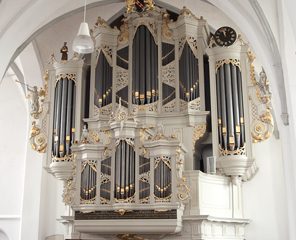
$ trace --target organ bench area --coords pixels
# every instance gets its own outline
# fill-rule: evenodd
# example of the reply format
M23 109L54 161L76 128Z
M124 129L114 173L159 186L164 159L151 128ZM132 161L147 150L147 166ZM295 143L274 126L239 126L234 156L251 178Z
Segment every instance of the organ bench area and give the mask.
M272 119L263 119L261 114L269 112L268 92L262 95L262 87L266 90L267 80L260 89L253 63L254 58L247 44L230 27L223 27L214 34L210 32L208 24L202 17L197 17L184 7L178 14L157 7L150 1L141 2L142 6L128 4L125 14L109 24L99 17L91 32L95 42L95 53L83 56L75 55L71 60L53 61L49 68L49 99L51 103L49 111L47 160L49 172L64 182L63 200L68 209L61 221L66 227L64 239L165 239L244 239L244 230L249 221L244 219L241 198L242 182L251 178L257 170L252 152L253 142L264 140L272 125ZM209 163L208 159L216 159L216 166Z

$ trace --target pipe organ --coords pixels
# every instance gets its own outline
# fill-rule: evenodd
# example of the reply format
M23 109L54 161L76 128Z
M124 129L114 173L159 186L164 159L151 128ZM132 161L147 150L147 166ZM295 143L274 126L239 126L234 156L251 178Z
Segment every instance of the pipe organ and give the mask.
M212 34L205 19L196 17L191 11L184 7L179 14L169 12L154 5L153 1L128 1L127 12L117 20L117 27L112 28L108 23L99 17L92 31L96 51L84 59L76 54L72 59L59 62L53 58L49 71L49 96L50 102L48 132L48 143L51 147L47 154L49 172L65 182L63 199L68 208L67 216L62 217L68 229L64 239L113 239L114 235L119 239L128 239L136 234L148 236L158 234L170 239L244 239L244 227L248 222L243 216L241 197L242 181L246 181L257 171L252 152L252 140L257 142L267 138L267 131L272 131L273 122L270 116L270 93L268 89L266 75L262 73L261 89L257 87L253 61L248 45L231 31L228 37L228 27L220 29L220 34ZM208 156L217 159L217 175L207 174ZM208 232L203 226L212 227L213 221L219 229L233 227L239 231ZM250 107L260 101L260 112L255 113Z

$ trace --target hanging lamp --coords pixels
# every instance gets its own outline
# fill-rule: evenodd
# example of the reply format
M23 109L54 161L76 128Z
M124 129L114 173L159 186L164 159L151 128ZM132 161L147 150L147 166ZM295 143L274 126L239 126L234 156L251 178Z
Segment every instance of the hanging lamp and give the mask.
M85 0L84 5L84 20L80 25L80 27L78 33L73 42L72 49L73 47L73 51L78 53L85 54L92 53L94 50L94 44L93 40L90 35L89 27L85 20L86 16L86 0Z

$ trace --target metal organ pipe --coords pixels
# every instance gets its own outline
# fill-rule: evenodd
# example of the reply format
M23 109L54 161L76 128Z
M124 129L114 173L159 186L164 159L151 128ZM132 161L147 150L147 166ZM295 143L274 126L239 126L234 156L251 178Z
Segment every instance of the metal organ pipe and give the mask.
M217 80L221 82L221 95L222 113L222 129L223 143L220 144L223 144L224 142L224 147L227 148L228 143L227 128L226 105L226 99L225 83L224 72L224 68L222 67L220 67L220 79Z
M239 67L234 65L232 63L228 64L225 64L220 67L219 68L216 75L217 85L217 97L218 129L218 137L220 146L224 149L233 151L235 148L239 148L243 146L245 141L244 130L244 123L243 106L241 74ZM222 128L222 134L221 131L221 126Z
M243 101L242 80L241 73L239 68L237 67L236 66L237 70L237 74L238 86L238 91L239 111L240 122L241 136L241 146L243 146L245 142L245 138L244 123L244 118L243 105Z
M67 102L67 106L66 129L66 154L69 155L70 153L71 134L71 125L72 112L71 114L72 106L72 87L72 81L68 81L68 87Z
M150 70L153 63L154 56L151 57L151 58L145 61L146 65L145 67L146 81L145 80L146 86L146 95L147 103L149 104L151 101L151 72ZM146 50L145 56L149 56L151 51L151 36L152 35L148 34L146 36L146 45L145 52ZM154 52L153 50L152 52ZM152 63L151 61L152 59ZM153 42L153 39L152 40Z
M56 85L56 87L55 89L57 94L56 95L55 103L56 101L55 117L56 115L54 130L55 128L55 133L54 150L54 156L59 156L59 152L60 134L60 126L61 112L60 107L61 107L62 89L62 80L59 80Z
M153 36L147 27L143 25L138 27L137 31L133 40L133 68L132 72L133 86L133 91L134 99L133 103L142 105L153 102L157 100L158 80L158 47L155 42Z
M62 96L61 109L61 120L60 135L60 139L59 152L61 157L64 157L65 153L65 139L66 123L65 125L66 120L66 116L67 100L67 96L68 80L63 80L63 88L62 92L63 92Z
M239 114L238 95L238 89L237 84L238 78L237 80L236 66L235 66L231 64L231 75L232 85L233 103L234 118L235 136L235 145L236 147L240 147L240 136L241 130L240 132L239 118Z
M229 64L225 64L224 66L225 70L225 77L226 89L226 93L227 99L226 97L227 113L227 118L228 134L228 138L229 146L231 150L234 150L235 145L234 136L234 128L233 123L234 125L233 118L233 109L232 96L231 79L230 66Z
M216 78L217 76L217 104L218 120L218 135L219 141L221 144L223 140L222 133L222 121L221 104L221 88L220 84L221 86L220 75L220 71L217 71Z
M75 114L76 110L75 112L76 100L76 88L75 81L72 86L73 90L72 97L72 108L71 106L72 110L72 126L71 130L72 134L72 144L74 144L75 140Z

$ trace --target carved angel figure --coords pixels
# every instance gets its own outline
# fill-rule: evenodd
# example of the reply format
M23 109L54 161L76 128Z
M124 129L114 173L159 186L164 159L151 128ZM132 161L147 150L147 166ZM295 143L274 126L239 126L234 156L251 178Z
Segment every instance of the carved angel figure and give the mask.
M30 104L31 110L30 112L33 117L34 115L39 113L40 108L39 99L39 94L37 86L31 87L27 86L27 90L29 91L29 95L26 97L30 99Z
M152 0L145 0L144 3L146 3L147 9L149 10L153 10L154 8L154 1Z
M89 133L87 128L86 125L84 125L81 136L81 143L85 144L89 143Z
M259 84L258 82L261 91L263 94L264 95L270 95L269 85L269 81L268 80L265 72L263 68L262 69L262 70L259 75L260 79L259 80Z
M127 13L130 13L134 11L135 1L136 0L126 0L127 9Z

